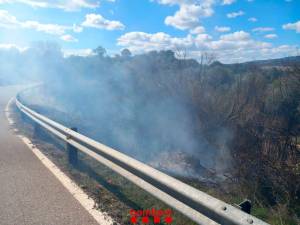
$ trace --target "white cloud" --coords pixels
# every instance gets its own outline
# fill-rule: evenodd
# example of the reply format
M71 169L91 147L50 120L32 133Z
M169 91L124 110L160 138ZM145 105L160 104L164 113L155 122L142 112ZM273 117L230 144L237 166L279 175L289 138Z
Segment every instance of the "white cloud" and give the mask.
M50 34L55 35L60 35L64 34L66 30L70 29L70 28L66 26L62 26L57 24L43 24L36 21L27 21L20 23L20 25L23 28L34 29L34 30Z
M300 21L296 21L298 22L285 24L281 27L283 27L283 29L288 30L294 30L297 32L295 33L300 33Z
M4 10L0 10L0 27L3 27L7 29L13 29L17 28L28 29L32 29L41 32L53 35L61 36L65 35L66 31L80 32L82 31L82 27L76 26L78 25L68 26L56 24L47 24L41 23L37 21L33 21L29 20L25 21L19 21L16 17L12 15L8 12Z
M172 37L166 33L160 32L152 34L141 32L130 32L121 36L118 40L118 45L126 47L129 47L130 50L134 52L141 52L154 50L173 49L177 47L183 47L187 48L192 46L193 44L193 39L191 35L187 35L186 37L182 38Z
M209 48L209 44L212 39L212 37L210 35L206 34L200 34L196 36L193 41L194 41L194 44L196 48L203 49L207 49Z
M229 34L221 35L219 39L215 40L209 35L204 33L196 35L190 35L180 38L171 36L165 33L153 33L153 34L141 32L132 32L122 35L118 40L118 45L129 49L134 53L140 53L155 50L162 50L182 48L187 50L190 57L200 59L201 53L206 52L212 52L216 54L219 60L226 63L247 61L255 59L264 59L285 56L295 51L295 46L291 46L287 45L275 47L270 43L268 42L257 41L252 38L250 34L244 31L237 31Z
M215 28L214 29L218 32L228 32L232 29L229 27L223 27L215 26Z
M223 0L223 3L221 4L225 5L229 5L233 4L236 0Z
M274 31L275 29L271 27L258 27L251 30L254 32L265 32Z
M83 31L83 28L82 27L75 24L73 24L73 31L77 33L79 33Z
M257 22L257 18L253 17L250 17L249 19L248 17L248 21L253 22Z
M87 57L88 56L94 55L93 50L91 49L62 49L64 57L77 56Z
M198 26L193 29L189 31L191 32L189 33L193 34L197 34L204 33L205 32L205 28L202 26Z
M270 43L264 42L254 41L256 40L252 39L250 34L244 31L238 31L233 33L222 35L219 40L211 42L211 47L212 49L221 50L234 50L232 51L239 50L256 49L270 47L271 45Z
M0 27L9 28L15 28L19 26L19 23L15 16L10 15L7 11L3 10L0 10Z
M103 17L99 14L87 14L85 20L82 24L82 26L88 27L99 28L97 29L115 30L123 30L125 27L122 23L118 21L108 20Z
M15 49L21 52L26 50L27 49L29 48L27 47L22 47L15 44L7 43L0 43L0 50L8 50Z
M25 4L35 8L58 8L67 11L75 11L79 10L83 8L88 8L93 9L99 7L99 1L89 0L70 0L66 1L62 0L35 0L0 0L0 4L10 3L8 4L16 3Z
M235 17L241 16L245 14L244 11L241 10L237 12L228 13L227 16L229 18L237 18Z
M78 42L78 39L74 38L72 35L66 34L67 35L62 35L60 38L65 41L68 42Z
M278 37L277 34L268 34L264 36L265 38L270 39L274 39Z
M176 28L181 30L192 29L199 25L200 21L201 18L208 17L212 16L214 12L213 7L213 6L216 2L216 0L200 0L202 1L196 0L154 0L161 4L170 5L177 5L179 6L179 10L173 15L165 18L165 24Z
M8 12L4 10L0 10L0 27L3 27L7 29L16 29L14 28L30 29L45 33L47 34L56 35L60 37L60 39L69 42L77 42L78 40L71 35L66 33L70 31L75 33L79 33L83 31L83 26L87 26L99 28L103 28L109 30L120 29L124 29L124 25L117 21L110 21L105 19L99 15L93 14L87 14L86 19L82 24L82 27L75 24L71 25L73 26L68 26L56 24L47 24L29 20L25 21L19 21L16 17L12 15Z
M232 33L223 35L219 38L222 40L229 41L242 41L249 40L250 38L250 34L244 31L239 31Z

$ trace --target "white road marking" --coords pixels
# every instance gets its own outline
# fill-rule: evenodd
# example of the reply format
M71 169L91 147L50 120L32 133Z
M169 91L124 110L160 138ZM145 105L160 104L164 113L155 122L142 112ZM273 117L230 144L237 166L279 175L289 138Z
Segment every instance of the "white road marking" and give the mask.
M13 123L14 123L10 116L10 111L9 110L11 105L14 100L14 98L11 98L5 108L5 114L8 121L11 126Z

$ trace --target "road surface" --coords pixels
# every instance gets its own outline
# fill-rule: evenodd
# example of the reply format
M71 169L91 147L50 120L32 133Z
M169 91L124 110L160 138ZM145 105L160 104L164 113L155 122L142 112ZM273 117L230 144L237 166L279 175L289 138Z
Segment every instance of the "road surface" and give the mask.
M95 225L99 224L94 219L67 190L20 139L11 132L4 110L8 102L22 87L13 86L3 87L0 86L0 224L5 225Z

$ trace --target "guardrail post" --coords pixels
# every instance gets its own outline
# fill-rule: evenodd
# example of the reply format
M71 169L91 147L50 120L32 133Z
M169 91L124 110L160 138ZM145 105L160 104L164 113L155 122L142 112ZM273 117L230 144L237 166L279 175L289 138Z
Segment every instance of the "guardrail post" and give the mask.
M28 116L24 113L25 112L20 111L21 117L22 122L29 122Z
M34 123L33 127L34 125L33 136L35 138L42 138L43 137L42 133L43 131L41 127L38 123L34 122Z
M251 211L252 205L250 200L246 199L237 206L243 211L249 214L251 213Z
M71 165L76 166L78 161L78 150L73 146L68 143L67 142L67 146L66 149L67 147L68 156L68 160ZM69 128L72 130L76 132L79 130L76 128Z
M26 118L26 117L25 113L21 111L20 112L21 118L24 122Z

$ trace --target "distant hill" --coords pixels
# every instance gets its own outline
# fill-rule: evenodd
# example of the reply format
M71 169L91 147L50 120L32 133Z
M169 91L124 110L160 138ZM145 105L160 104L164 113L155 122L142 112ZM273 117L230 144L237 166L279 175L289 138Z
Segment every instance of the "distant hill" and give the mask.
M288 57L275 59L263 60L258 60L241 63L225 64L222 63L218 61L213 62L210 66L210 68L214 68L218 71L223 69L222 68L232 72L233 73L241 72L244 73L251 71L254 68L260 68L265 70L276 69L284 70L290 67L294 67L296 64L299 68L300 66L300 56L291 56L293 57Z
M263 60L258 60L242 63L240 64L245 65L251 65L268 66L287 66L291 65L300 64L300 56L293 56L289 57L275 59Z

